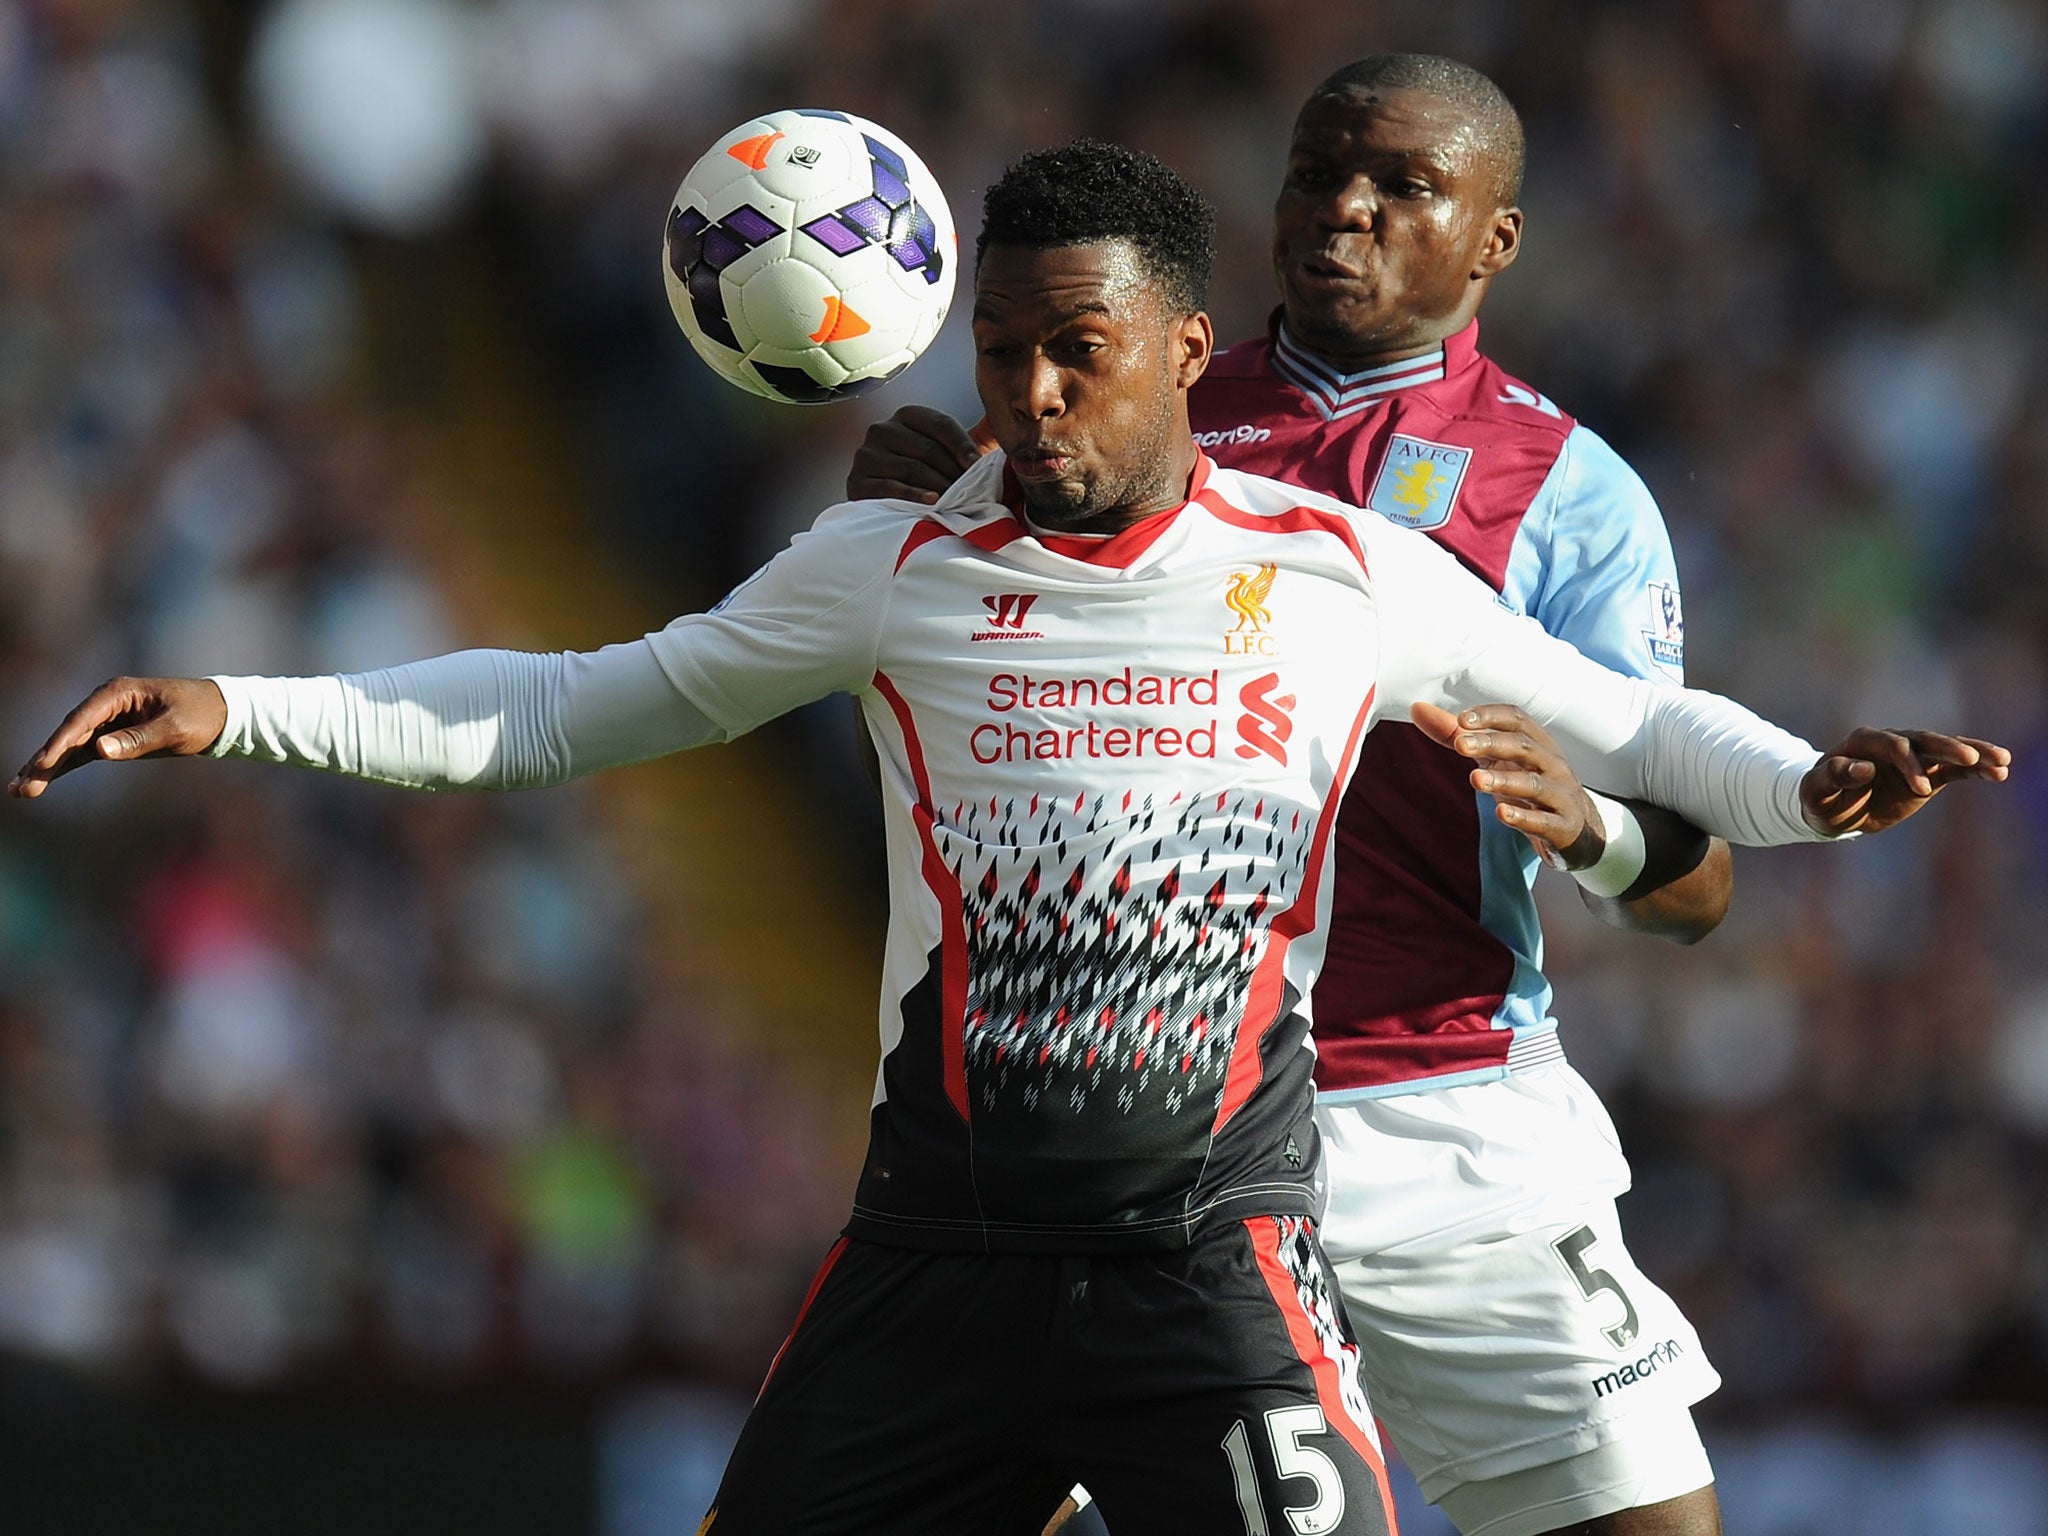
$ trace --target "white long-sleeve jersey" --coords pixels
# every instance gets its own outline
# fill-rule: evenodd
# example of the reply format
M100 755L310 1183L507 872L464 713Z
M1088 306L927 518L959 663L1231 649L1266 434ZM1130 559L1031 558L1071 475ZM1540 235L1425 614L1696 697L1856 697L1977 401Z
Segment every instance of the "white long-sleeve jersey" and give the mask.
M910 1246L1078 1251L1180 1245L1208 1218L1311 1212L1315 1143L1308 1001L1329 925L1331 828L1363 735L1376 719L1406 720L1411 703L1519 705L1556 735L1589 784L1666 805L1735 842L1809 841L1796 794L1815 749L1720 697L1612 674L1515 614L1427 538L1276 481L1199 464L1189 501L1105 540L1049 536L1027 522L998 454L988 457L933 509L883 500L839 505L712 611L589 655L477 651L356 677L221 680L229 721L215 753L303 764L419 788L523 788L732 736L834 690L856 696L881 757L892 900L872 1141L849 1231Z

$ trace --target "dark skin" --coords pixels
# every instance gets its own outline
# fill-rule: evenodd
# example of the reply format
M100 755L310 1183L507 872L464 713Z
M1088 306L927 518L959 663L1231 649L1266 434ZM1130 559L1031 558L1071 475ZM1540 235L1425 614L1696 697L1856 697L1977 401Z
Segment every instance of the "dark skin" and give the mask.
M1273 264L1287 322L1294 339L1347 372L1428 352L1471 322L1492 283L1519 255L1523 214L1500 199L1505 172L1498 153L1459 108L1418 90L1375 89L1311 96L1298 117L1274 214Z
M1431 351L1471 322L1495 278L1519 255L1524 215L1502 197L1508 174L1500 150L1461 109L1422 91L1384 88L1313 95L1298 117L1274 214L1273 265L1289 330L1308 349L1347 372ZM1646 835L1644 876L1618 898L1579 891L1584 904L1612 926L1691 945L1723 921L1733 893L1730 848L1661 808L1629 803ZM984 422L970 432L940 412L908 406L869 432L847 484L850 497L898 497L929 503L994 442ZM1525 808L1545 816L1554 836L1529 836L1537 853L1556 868L1585 869L1605 851L1604 828L1580 781L1553 743L1531 739L1506 749L1524 780Z
M1198 458L1189 427L1187 392L1203 373L1213 349L1213 333L1206 313L1176 313L1128 243L1114 240L1040 250L995 245L984 252L977 271L973 326L977 383L988 431L1007 456L1034 522L1059 533L1109 534L1183 502Z

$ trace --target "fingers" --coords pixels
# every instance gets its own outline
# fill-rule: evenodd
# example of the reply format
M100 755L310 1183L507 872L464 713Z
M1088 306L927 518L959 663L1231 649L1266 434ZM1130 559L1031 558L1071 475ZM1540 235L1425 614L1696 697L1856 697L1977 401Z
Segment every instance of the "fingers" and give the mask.
M1800 786L1801 809L1813 827L1830 836L1853 830L1880 832L1914 815L1947 785L1975 780L1999 783L2008 777L2013 755L2004 747L1984 740L1927 731L1896 731L1865 727L1856 729L1810 770Z
M973 434L944 412L924 406L911 405L900 408L892 419L950 455L951 466L956 472L969 467L982 456L986 448L977 442ZM985 418L975 425L978 431L986 432ZM992 437L986 446L994 446Z
M1951 736L1930 732L1908 732L1907 736L1915 754L1926 767L1927 776L1937 790L1947 784L1972 780L2002 782L2008 776L2012 758L2010 750L1990 742L1973 738Z
M1566 869L1571 867L1560 849L1571 846L1583 835L1585 828L1584 819L1543 807L1498 800L1495 813L1500 823L1528 836L1540 857L1553 868Z
M959 424L944 413L922 406L906 406L888 420L870 427L856 456L848 481L848 495L856 499L887 497L932 504L983 451Z
M132 679L118 678L101 685L69 713L39 750L26 761L10 781L9 793L24 798L35 798L55 779L98 756L92 748L93 739L112 722L132 712L136 706L136 689Z
M1807 821L1819 831L1832 835L1856 829L1865 817L1878 771L1874 762L1832 753L1819 761L1801 783L1801 802Z
M1475 706L1455 715L1429 704L1413 705L1410 718L1430 739L1463 755L1476 764L1469 778L1475 790L1496 798L1495 816L1505 825L1528 836L1539 855L1557 868L1579 868L1597 859L1604 848L1585 789L1549 733L1518 707L1501 704Z
M1449 711L1430 703L1418 702L1411 706L1411 720L1427 737L1441 746L1452 747L1459 730L1458 718Z
M55 779L95 759L123 761L161 755L188 755L208 749L218 738L226 719L226 703L217 685L205 680L119 678L102 685L71 711L44 745L17 772L7 787L13 796L32 799L41 795Z

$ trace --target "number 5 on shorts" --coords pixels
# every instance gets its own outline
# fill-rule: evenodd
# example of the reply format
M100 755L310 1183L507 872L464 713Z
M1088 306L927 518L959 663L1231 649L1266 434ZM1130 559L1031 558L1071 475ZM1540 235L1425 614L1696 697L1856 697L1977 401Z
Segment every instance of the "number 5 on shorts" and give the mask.
M1590 1302L1603 1292L1611 1292L1622 1304L1625 1314L1619 1325L1602 1328L1602 1332L1616 1348L1627 1348L1639 1333L1638 1314L1623 1288L1606 1269L1588 1268L1583 1255L1596 1241L1596 1235L1590 1227L1582 1226L1555 1241L1552 1247L1573 1276L1586 1299Z
M1345 1511L1345 1495L1338 1467L1320 1451L1301 1443L1303 1436L1325 1433L1327 1426L1322 1410L1312 1404L1268 1410L1264 1417L1275 1465L1281 1478L1307 1477L1314 1482L1317 1497L1310 1505L1285 1507L1284 1514L1295 1536L1319 1536L1338 1527ZM1260 1494L1245 1421L1237 1420L1221 1444L1231 1465L1235 1489L1248 1536L1271 1536Z

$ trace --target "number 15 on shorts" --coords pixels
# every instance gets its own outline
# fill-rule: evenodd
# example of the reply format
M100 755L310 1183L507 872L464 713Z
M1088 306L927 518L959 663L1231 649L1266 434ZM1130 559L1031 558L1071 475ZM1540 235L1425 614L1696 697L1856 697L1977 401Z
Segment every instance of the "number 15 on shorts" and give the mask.
M1315 1497L1311 1503L1287 1506L1283 1512L1294 1536L1320 1536L1338 1527L1345 1512L1345 1494L1340 1470L1326 1454L1301 1442L1305 1436L1324 1434L1328 1427L1322 1410L1312 1404L1271 1409L1263 1416L1275 1466L1281 1479L1308 1478L1314 1483ZM1275 1536L1269 1526L1251 1453L1250 1436L1245 1420L1239 1418L1221 1443L1230 1465L1247 1536Z

